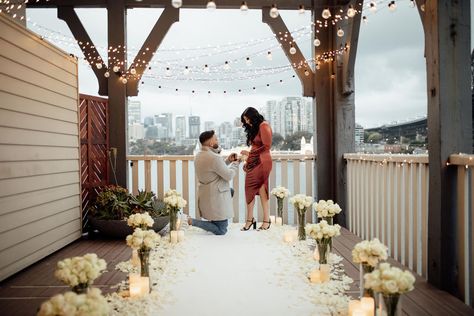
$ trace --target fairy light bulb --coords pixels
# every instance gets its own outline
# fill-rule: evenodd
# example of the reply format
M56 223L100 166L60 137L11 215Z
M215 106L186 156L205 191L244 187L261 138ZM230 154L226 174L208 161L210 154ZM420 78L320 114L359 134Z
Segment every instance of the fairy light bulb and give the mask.
M224 70L229 70L230 69L230 65L228 61L225 61L224 65L223 69L224 67Z
M327 8L323 10L322 13L322 17L325 19L329 19L331 17L331 13L329 9L330 8Z
M377 10L377 6L375 1L371 1L369 5L369 8L370 12L375 13Z
M104 77L109 78L110 76L109 70L108 72L107 70L104 74Z
M120 67L116 65L114 67L113 65L113 70L116 74L117 73L120 71Z
M343 32L342 28L339 27L337 33L337 34L339 37L343 37L344 35L344 30Z
M169 67L167 67L165 72L166 76L171 76L171 71Z
M411 8L415 8L416 6L415 0L410 0L409 8L410 7Z
M320 64L318 61L316 64L316 69L319 70L320 68Z
M352 5L349 5L349 7L347 11L347 16L351 18L353 18L356 14L357 13L355 9L354 9Z
M304 15L305 13L305 9L304 5L299 5L299 9L298 11L300 15Z
M203 72L204 70L204 73L209 73L210 71L210 69L207 64L204 66Z
M292 43L291 46L289 50L290 54L294 55L295 53L296 55L297 50L296 49L293 45Z
M185 66L185 70L184 68L183 73L185 75L189 75L190 71L188 66Z
M246 61L247 66L251 66L252 65L252 61L251 61L249 56L248 58L247 56Z
M269 13L270 17L275 18L277 18L279 16L279 12L275 4L273 4L271 8Z
M96 63L96 68L98 69L102 69L102 63Z
M123 77L122 78L121 80L123 84L127 84L128 81L127 78Z
M311 73L307 70L304 71L305 76L309 76L310 74Z
M390 11L392 11L392 12L396 10L397 6L395 2L396 1L391 1L388 5Z
M267 58L269 61L273 61L271 60L273 59L271 51L268 51L267 54Z
M131 68L130 72L132 75L136 75L136 70L133 66L133 68Z
M247 3L244 1L243 1L240 7L241 12L245 14L248 13L249 8L248 7Z
M315 38L313 43L315 47L316 46L317 47L321 45L321 43L319 39L317 38Z
M182 5L182 0L172 0L171 3L174 8L180 8Z
M209 0L206 7L209 11L214 11L216 8L216 4L213 0Z
M363 18L362 19L365 25L368 23L368 19L367 16L363 16Z

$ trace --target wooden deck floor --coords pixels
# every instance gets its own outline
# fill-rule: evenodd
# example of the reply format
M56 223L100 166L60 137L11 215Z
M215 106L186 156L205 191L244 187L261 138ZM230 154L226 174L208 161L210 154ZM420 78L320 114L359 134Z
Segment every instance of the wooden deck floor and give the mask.
M83 239L77 241L6 280L0 283L0 315L34 315L42 302L57 293L63 292L68 289L53 277L56 261L73 256L82 255L86 253L93 252L107 261L109 271L103 274L94 284L107 293L115 291L114 285L125 279L126 275L113 269L118 262L129 259L131 252L123 241L103 240L91 240ZM416 316L431 315L474 315L474 309L470 308L454 297L445 292L436 289L421 278L418 277L414 291L403 296L401 301L403 314ZM356 298L359 292L358 285L359 274L358 265L351 263L351 251L353 247L361 239L344 229L342 235L333 242L335 252L344 257L344 264L347 274L355 281L348 294ZM392 264L397 264L394 260L390 260Z

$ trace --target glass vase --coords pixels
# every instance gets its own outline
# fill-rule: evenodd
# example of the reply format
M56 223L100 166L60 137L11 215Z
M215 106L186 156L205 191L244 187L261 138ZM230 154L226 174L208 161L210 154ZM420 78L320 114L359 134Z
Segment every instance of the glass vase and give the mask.
M177 218L178 220L177 213L179 212L172 210L171 209L169 214L170 218L170 232L172 231L176 231L177 229Z
M324 264L328 264L329 250L329 244L322 241L318 241L317 244L319 255L319 263L320 265Z
M360 266L360 294L361 298L364 297L373 297L375 301L375 296L373 290L371 289L366 289L364 285L364 278L365 274L370 273L374 271L374 267L373 267L367 263L361 263Z
M83 294L87 293L87 292L89 288L89 284L87 283L81 283L77 285L73 287L72 286L72 291L76 293L77 294Z
M306 240L305 221L305 212L303 211L298 211L298 239L301 240Z
M383 299L385 307L385 310L387 314L387 316L393 316L397 315L397 309L400 296L400 294L393 294L389 295L383 294Z
M283 198L277 198L277 217L281 217L282 219L283 215Z
M333 217L322 217L322 220L328 221L326 222L330 225L333 225Z
M150 249L139 249L138 251L138 255L140 259L140 275L143 277L149 277L149 265Z

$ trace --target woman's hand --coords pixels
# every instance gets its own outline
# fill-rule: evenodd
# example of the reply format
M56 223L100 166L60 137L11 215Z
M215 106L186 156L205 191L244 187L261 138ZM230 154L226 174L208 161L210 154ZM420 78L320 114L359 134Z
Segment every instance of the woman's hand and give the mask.
M240 155L245 156L249 156L250 152L249 154L249 151L245 150L242 150L240 153Z

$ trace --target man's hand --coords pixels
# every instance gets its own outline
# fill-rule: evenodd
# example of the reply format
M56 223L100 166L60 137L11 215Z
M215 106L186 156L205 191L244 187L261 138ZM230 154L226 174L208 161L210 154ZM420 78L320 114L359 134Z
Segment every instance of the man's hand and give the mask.
M229 155L228 158L227 158L229 162L233 162L238 160L237 154L235 153L233 153Z

